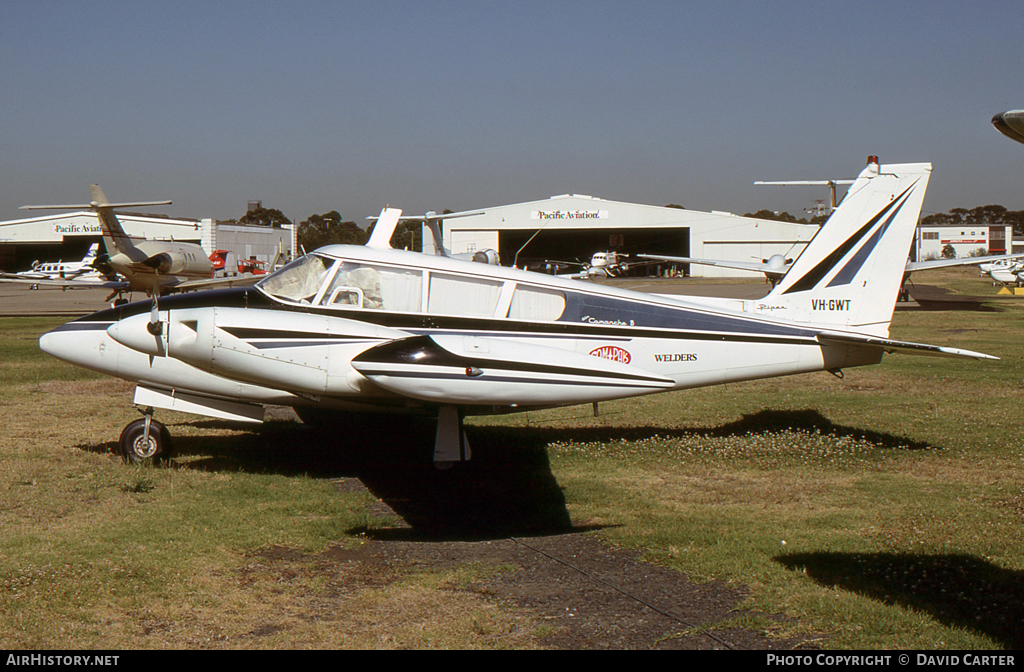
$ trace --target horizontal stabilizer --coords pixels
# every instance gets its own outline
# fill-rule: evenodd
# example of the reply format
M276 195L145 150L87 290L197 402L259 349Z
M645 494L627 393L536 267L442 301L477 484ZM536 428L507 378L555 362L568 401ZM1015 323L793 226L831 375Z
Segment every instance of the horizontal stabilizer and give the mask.
M687 257L643 254L638 254L636 257L678 263L689 263L757 272L770 273L768 272L783 273L788 269L785 263L774 265L767 262L748 262Z
M20 206L20 210L77 210L97 208L101 207L103 208L120 209L133 207L159 206L172 204L172 200L154 201L122 203L106 203L94 202L82 204L48 205L34 205Z
M856 345L880 347L889 352L903 352L911 354L941 356L961 357L975 359L999 360L1000 358L989 355L968 350L901 341L885 338L847 334L826 333L818 334L817 340L824 344Z
M958 258L954 259L942 259L913 262L908 262L905 269L909 272L956 266L971 265L978 265L997 261L1024 258L1024 254L1010 254L1008 255L1000 255Z

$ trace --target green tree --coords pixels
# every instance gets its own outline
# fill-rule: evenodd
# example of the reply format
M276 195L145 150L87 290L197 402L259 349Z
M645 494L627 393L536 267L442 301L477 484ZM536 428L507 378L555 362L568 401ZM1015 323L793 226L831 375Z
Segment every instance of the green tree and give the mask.
M766 209L762 209L754 213L748 213L743 216L774 221L779 221L793 223L808 223L807 219L799 219L787 212L778 213Z
M394 232L391 239L391 246L397 249L407 249L413 251L422 252L422 224L418 221L406 221L399 223Z
M418 252L422 251L422 223L419 221L401 221L396 227L390 239L390 245L396 249L405 249ZM371 235L376 224L375 220L367 230L367 237Z
M247 212L244 216L237 220L239 224L279 228L283 225L292 223L283 214L280 210L257 207Z
M921 224L925 225L950 226L970 225L979 226L1012 226L1015 235L1024 235L1024 211L1011 211L1000 205L984 205L969 210L962 208L953 208L947 213L935 213L922 218Z
M327 213L311 216L299 224L297 235L299 245L308 252L326 245L335 244L363 245L368 238L368 232L362 229L352 221L343 221L341 215L335 209Z

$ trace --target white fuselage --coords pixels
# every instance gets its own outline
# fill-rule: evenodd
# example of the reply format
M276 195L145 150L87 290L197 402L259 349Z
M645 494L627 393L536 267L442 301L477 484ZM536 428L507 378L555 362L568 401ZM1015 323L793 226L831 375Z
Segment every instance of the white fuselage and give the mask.
M109 257L109 264L115 271L126 279L132 291L142 291L151 293L156 282L162 288L170 288L188 281L213 278L215 266L201 246L195 244L145 240L124 251L117 251ZM163 262L158 269L143 262L154 257L160 257Z
M160 300L159 333L152 335L149 301L98 313L43 335L42 349L74 364L137 382L142 386L255 404L336 406L340 404L399 406L456 405L478 411L583 403L758 378L876 363L882 355L878 348L821 344L814 329L744 312L744 301L734 301L726 308L574 282L539 274L399 251L335 245L303 259L315 260L256 288L186 294Z

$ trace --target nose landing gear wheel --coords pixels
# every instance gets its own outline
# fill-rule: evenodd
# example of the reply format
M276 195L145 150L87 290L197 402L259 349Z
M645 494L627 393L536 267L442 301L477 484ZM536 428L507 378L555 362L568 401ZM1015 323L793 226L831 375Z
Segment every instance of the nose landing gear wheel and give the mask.
M146 437L146 425L147 419L143 418L130 423L125 427L120 436L118 446L119 452L126 463L137 464L151 463L156 464L171 457L172 451L171 434L164 425L154 420L149 420L149 433Z

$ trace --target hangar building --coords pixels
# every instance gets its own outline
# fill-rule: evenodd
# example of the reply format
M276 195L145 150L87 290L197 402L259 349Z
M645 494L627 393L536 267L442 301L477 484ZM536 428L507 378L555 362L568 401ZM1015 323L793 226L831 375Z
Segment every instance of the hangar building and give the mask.
M295 247L295 227L274 228L223 223L210 219L181 219L158 215L118 212L117 217L128 235L157 240L170 240L198 243L209 253L219 249L232 252L238 260L253 259L268 265L274 262L279 253L289 258ZM77 260L82 258L92 243L102 241L102 233L96 215L90 211L78 211L4 222L0 222L0 270L14 272L29 268L33 261Z
M444 245L455 254L490 249L498 250L503 266L534 267L548 261L585 261L597 252L613 251L622 254L658 254L751 262L766 259L775 253L795 257L818 231L819 226L749 218L722 212L706 212L613 201L577 194L565 194L538 201L493 207L453 214L463 215L478 211L483 214L445 219L443 223ZM690 264L689 275L708 277L753 277L752 272Z

